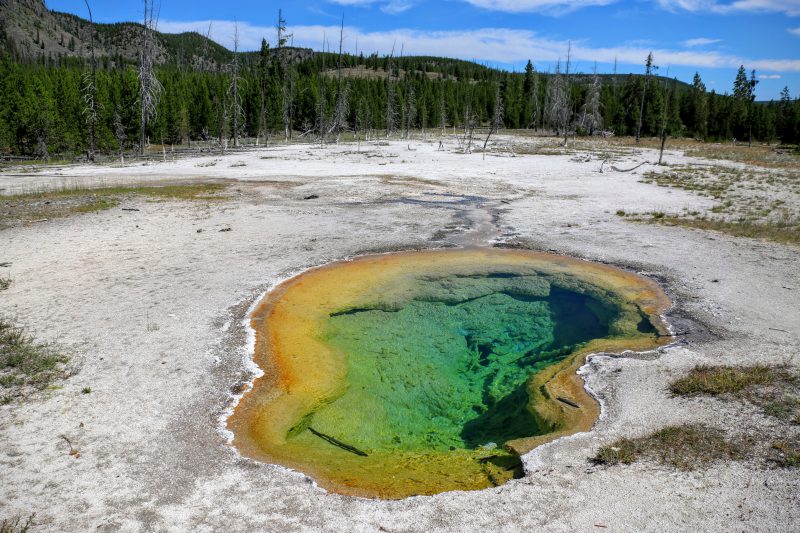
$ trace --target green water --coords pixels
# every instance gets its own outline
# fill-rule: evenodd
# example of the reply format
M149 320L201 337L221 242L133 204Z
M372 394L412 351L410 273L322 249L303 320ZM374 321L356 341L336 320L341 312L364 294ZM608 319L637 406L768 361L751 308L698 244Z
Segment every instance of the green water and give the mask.
M533 373L564 357L589 340L606 337L617 310L614 305L586 294L555 286L548 277L500 272L477 276L453 276L415 279L414 297L400 305L382 301L356 309L345 309L330 316L324 341L348 355L348 388L342 396L315 412L312 423L316 431L332 435L363 451L472 449L492 443L500 445L511 439L542 434L527 407L528 401L525 383Z

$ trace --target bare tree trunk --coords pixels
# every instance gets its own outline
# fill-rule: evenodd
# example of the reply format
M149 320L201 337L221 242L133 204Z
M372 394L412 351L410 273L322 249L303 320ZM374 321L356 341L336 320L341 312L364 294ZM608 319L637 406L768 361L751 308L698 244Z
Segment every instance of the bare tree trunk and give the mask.
M320 135L320 141L323 146L325 144L326 128L325 122L326 108L326 84L325 73L326 69L325 60L326 55L323 55L323 59L322 70L319 76L320 83L319 90L319 103L317 113L317 129ZM324 36L323 43L323 50L325 46L326 39Z
M660 140L661 140L659 156L658 165L661 165L666 142L667 134L668 110L669 108L670 96L665 90L665 98L664 105L662 109ZM669 74L669 69L667 69L667 78Z
M487 136L483 146L482 159L485 160L486 149L492 134L499 130L502 125L503 117L503 104L500 86L498 83L496 88L494 112L489 133Z
M570 110L569 105L571 93L571 88L569 75L571 56L571 40L568 45L568 50L565 73L565 88L564 86L565 93L563 101L563 111L564 145L566 148L568 141L568 134L570 118Z
M653 58L652 52L648 54L646 61L646 69L644 82L641 99L640 108L640 113L638 119L637 131L636 136L636 143L639 144L641 135L642 124L643 120L643 114L646 92L649 79L651 72Z
M414 90L413 86L409 84L407 87L407 93L405 135L405 139L410 139L411 129L412 129L414 117L416 113L415 102L415 97Z
M124 163L124 144L127 137L124 126L123 126L119 112L118 108L114 115L114 121L115 135L118 141L119 151L120 163Z
M340 31L339 48L337 62L337 91L333 122L331 126L331 133L335 134L337 144L340 140L341 133L345 128L345 123L348 111L347 92L347 87L343 84L342 73L343 39L343 31L344 17L342 17Z
M394 133L396 126L397 112L395 107L396 103L395 86L392 77L393 65L392 60L395 48L394 44L387 63L387 103L385 120L386 126L386 137L389 138Z
M532 122L534 131L538 131L538 124L541 115L539 105L539 77L538 73L534 72L534 79L532 93L533 107L533 111Z
M472 95L469 95L465 108L464 125L464 139L463 143L464 149L464 153L471 153L472 142L474 130L476 126L476 117L472 110L471 105Z
M595 68L595 72L587 93L586 101L582 109L580 120L580 126L586 129L589 136L592 136L596 130L602 127L602 115L600 109L600 103L601 83Z
M140 154L144 155L146 140L146 128L148 120L155 118L156 114L158 101L164 89L154 74L154 46L152 35L157 26L157 20L154 14L153 1L144 0L143 36L140 53L139 82L140 88Z
M90 141L88 153L88 158L91 162L95 160L96 140L96 67L94 44L94 37L93 18L91 9L88 0L84 0L89 13L90 49L90 77L88 85L88 90L85 95L90 124Z
M233 127L232 135L234 148L239 146L240 122L243 112L243 108L241 104L240 85L241 81L239 71L239 60L238 55L239 41L238 22L235 22L234 44L233 57L230 65L231 77L228 92L231 96L231 103L232 107L231 112Z
M260 96L260 114L261 132L264 138L264 142L267 147L269 147L269 129L267 123L266 99L265 88L265 81L261 79Z
M441 136L444 137L445 133L447 117L447 109L444 94L445 88L443 79L440 83L440 99L439 103L440 123Z

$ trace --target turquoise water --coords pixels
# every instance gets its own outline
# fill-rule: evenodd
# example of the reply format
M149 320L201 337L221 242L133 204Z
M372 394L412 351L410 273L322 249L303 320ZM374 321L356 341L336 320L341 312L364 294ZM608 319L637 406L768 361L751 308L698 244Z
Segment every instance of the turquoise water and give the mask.
M414 298L400 305L380 301L357 309L346 309L330 315L325 341L348 356L347 390L344 395L314 413L314 429L367 451L457 450L499 445L509 440L544 433L529 411L526 384L531 374L565 357L586 342L609 335L609 324L617 313L614 305L589 295L555 286L544 276L498 272L485 275L420 278Z

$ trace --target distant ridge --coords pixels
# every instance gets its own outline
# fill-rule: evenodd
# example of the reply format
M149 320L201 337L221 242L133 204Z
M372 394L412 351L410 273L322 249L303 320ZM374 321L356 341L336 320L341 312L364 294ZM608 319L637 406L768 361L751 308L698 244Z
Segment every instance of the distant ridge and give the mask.
M50 11L42 0L0 0L0 47L19 60L57 62L61 59L87 57L89 44L89 21L73 14ZM223 46L196 32L173 34L156 32L156 64L172 64L200 70L206 70L230 61L233 53ZM141 38L142 25L133 21L109 24L95 23L95 52L98 58L105 58L113 64L135 63L138 59L138 44ZM293 60L304 60L313 56L313 50L297 48L286 48L284 53L290 54Z

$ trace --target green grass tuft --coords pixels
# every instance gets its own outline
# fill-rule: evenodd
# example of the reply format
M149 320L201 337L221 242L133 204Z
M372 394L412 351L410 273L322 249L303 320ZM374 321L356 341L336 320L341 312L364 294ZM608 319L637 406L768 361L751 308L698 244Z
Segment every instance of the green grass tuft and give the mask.
M770 384L780 378L780 370L762 365L756 365L744 367L732 367L700 365L691 370L688 375L674 381L670 386L670 390L673 394L687 396L704 394L713 395L739 392L750 386Z
M796 440L792 441L788 440L781 440L773 442L772 447L774 453L772 459L776 463L780 466L786 468L800 468L800 443Z
M682 425L680 426L669 426L644 437L632 439L624 438L600 448L595 456L590 459L593 463L603 465L630 464L641 459L649 459L684 470L689 470L708 465L716 461L741 459L742 453L738 446L726 440L722 431L702 425Z
M227 186L219 183L187 183L189 184L162 185L118 186L95 188L77 187L46 191L38 191L0 197L0 229L56 218L61 218L77 214L100 212L118 206L125 197L142 196L154 201L182 200L189 201L209 201L225 199L221 193Z
M698 218L666 217L658 221L664 223L697 229L713 231L729 234L733 236L769 240L775 242L786 244L800 245L800 229L796 226L763 223L750 221L730 222L723 220Z
M4 319L0 319L0 387L7 390L2 397L2 403L10 403L14 397L24 396L26 388L43 389L50 385L53 381L65 375L65 366L69 358L60 352L55 346L38 342L21 328L16 327Z
M617 441L612 444L601 447L592 459L593 463L606 465L627 464L631 464L637 460L638 456L636 443L632 440L624 438Z
M28 518L24 520L20 517L9 519L4 519L0 524L0 533L27 533L33 525L33 520L36 514L31 514Z

